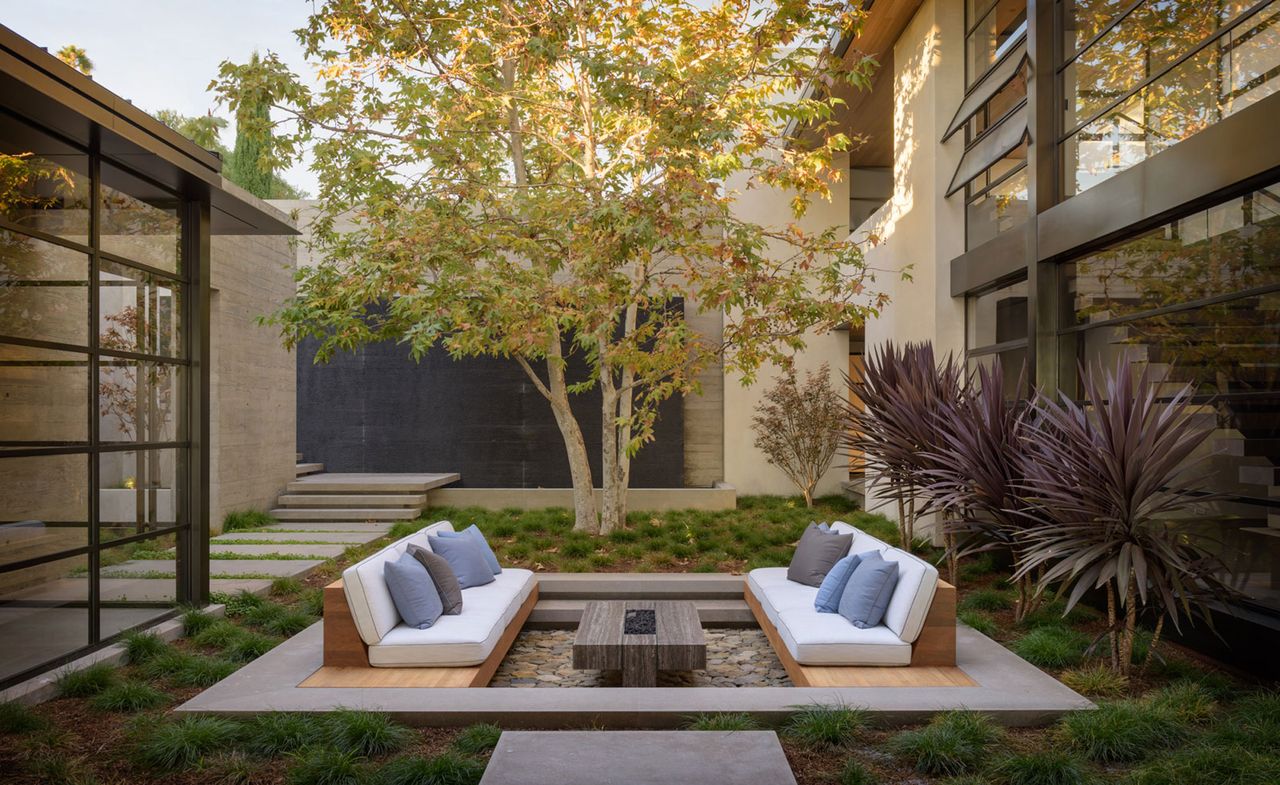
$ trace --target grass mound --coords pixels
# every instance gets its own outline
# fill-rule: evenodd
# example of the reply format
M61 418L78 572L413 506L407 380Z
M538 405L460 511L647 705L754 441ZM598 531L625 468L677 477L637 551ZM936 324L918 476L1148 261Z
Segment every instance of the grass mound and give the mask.
M121 639L125 649L126 661L130 664L137 664L144 663L172 649L170 645L155 634L143 632L132 632L127 634Z
M967 593L958 605L958 611L985 611L989 612L1007 610L1013 608L1013 598L1009 592L996 589L986 588L975 590Z
M351 751L324 747L313 747L296 754L286 776L287 785L364 785L368 778L368 773L361 760L361 756Z
M1090 697L1113 698L1120 697L1128 692L1129 682L1127 677L1114 671L1105 665L1098 664L1064 671L1059 678L1062 683L1079 693Z
M1003 785L1086 785L1092 780L1087 765L1077 756L1059 750L1044 750L1029 753L1012 755L998 761L991 769L992 778Z
M222 530L223 534L238 531L244 531L257 529L277 523L277 519L267 513L256 510L232 511L224 517Z
M1170 713L1146 701L1116 701L1102 704L1096 710L1076 712L1068 715L1059 723L1059 735L1072 748L1079 751L1091 760L1101 763L1112 763L1138 760L1152 753L1168 749L1186 739L1188 734L1185 726Z
M499 726L487 723L482 723L466 727L453 743L454 749L464 754L471 755L481 755L490 752L497 746L502 730Z
M188 770L202 765L206 759L218 753L229 751L235 743L240 728L233 722L215 717L190 716L173 721L156 721L139 723L133 728L134 741L131 758L142 767L169 772Z
M889 749L893 754L910 761L918 772L935 775L960 775L975 769L984 761L989 747L1003 737L1003 733L986 715L964 711L952 711L940 714L924 727L900 732L889 740Z
M453 753L448 752L428 758L409 756L394 759L383 766L372 779L375 785L477 785L484 773L485 764L475 759Z
M406 747L413 740L413 730L392 721L386 714L349 709L340 709L327 716L327 740L336 750L364 757L374 757L398 751Z
M1063 668L1077 665L1083 661L1085 650L1089 642L1087 636L1065 627L1055 626L1037 627L1012 643L1010 647L1014 652L1027 661L1042 668Z
M286 713L258 714L245 723L242 747L251 754L264 757L272 757L296 752L319 743L325 738L326 730L323 718L302 714Z
M119 678L117 670L107 663L98 663L79 670L67 670L57 676L55 684L57 697L70 698L85 698L94 696L117 683Z
M1165 754L1133 771L1125 781L1127 785L1275 785L1280 767L1280 757L1238 746L1217 746L1206 744L1189 747Z
M809 747L839 747L848 743L869 724L869 714L865 709L836 705L815 705L802 708L790 716L783 729L784 735Z
M9 734L21 734L30 733L47 727L46 721L31 707L16 701L0 702L0 733Z
M995 621L987 614L981 611L973 610L960 611L957 615L958 620L980 633L989 637L995 636L999 629Z
M876 785L880 782L877 777L858 760L850 758L843 764L837 778L838 785Z
M146 683L133 681L125 681L110 686L90 699L90 706L98 711L131 713L155 708L167 704L170 700L168 694Z
M759 725L753 716L746 713L704 713L690 717L684 727L689 730L708 731L742 731L758 729Z

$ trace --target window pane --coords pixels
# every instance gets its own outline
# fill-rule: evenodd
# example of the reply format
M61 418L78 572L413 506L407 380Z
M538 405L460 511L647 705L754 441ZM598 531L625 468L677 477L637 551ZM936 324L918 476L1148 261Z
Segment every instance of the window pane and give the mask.
M179 271L180 239L179 199L174 195L108 164L101 167L103 181L102 192L103 211L102 216L101 249L108 252L170 272Z
M966 40L967 56L966 85L973 84L1000 58L1026 29L1026 0L998 0L995 5L982 19Z
M967 347L970 351L997 344L1026 338L1028 325L1027 296L1027 282L1023 280L979 295L969 297L967 303Z
M1026 68L1017 71L1016 76L990 99L967 123L967 140L972 141L1026 98Z
M1027 219L1028 190L1026 169L1024 166L1018 173L999 183L966 206L966 248L975 248L1004 232L1022 225Z
M1023 397L1027 391L1019 387L1018 382L1026 364L1027 349L1023 347L1018 347L994 354L981 355L969 358L968 363L968 370L972 376L980 368L990 368L998 360L1002 367L1004 387L1004 397L1011 400Z
M1246 20L1225 35L1154 82L1080 129L1064 143L1065 187L1067 196L1079 193L1260 100L1280 89L1280 6L1274 4ZM1089 112L1068 109L1068 127ZM1089 104L1090 111L1104 104ZM1084 94L1083 88L1076 88L1077 94Z
M0 343L0 450L7 447L61 446L88 443L89 384L88 355Z
M100 346L104 349L179 357L182 353L179 329L181 306L179 298L180 285L158 276L103 260L99 275Z
M99 361L98 403L100 418L100 439L104 442L171 442L179 439L178 422L182 397L183 367L172 364L102 356Z
M85 254L17 233L0 230L0 335L87 346L89 306L88 299L89 257Z
M107 452L99 454L99 519L100 537L104 541L169 527L186 522L181 515L183 498L181 485L184 474L179 449L163 449L131 452Z
M1124 10L1132 4L1133 0L1064 0L1064 32L1063 49L1064 55L1072 54L1108 26Z
M173 536L131 542L102 549L100 559L99 587L101 602L101 635L104 639L129 629L152 621L168 612L178 600L177 590L176 567L173 555Z
M1196 506L1174 524L1224 561L1225 569L1221 577L1255 603L1274 610L1280 609L1280 526L1274 508L1232 500Z
M1065 326L1093 323L1192 301L1275 284L1280 280L1280 188L1271 186L1193 214L1138 237L1080 259L1061 268Z
M15 224L83 244L89 241L89 204L90 196L88 158L86 154L5 115L0 115L0 216Z
M6 679L83 647L89 643L87 556L75 557L9 572L0 572L0 642L0 679Z
M11 564L85 546L88 542L88 457L84 454L19 457L0 457L0 566ZM8 573L0 573L0 586L8 585Z

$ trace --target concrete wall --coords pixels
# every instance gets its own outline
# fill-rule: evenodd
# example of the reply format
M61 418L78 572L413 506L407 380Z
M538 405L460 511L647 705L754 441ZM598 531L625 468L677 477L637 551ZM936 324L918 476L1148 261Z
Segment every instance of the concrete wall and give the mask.
M769 365L760 370L753 385L745 386L739 374L724 373L724 479L741 494L796 495L800 493L781 470L770 464L756 446L751 421L764 394L779 378L780 369ZM818 369L824 362L828 364L833 385L840 390L843 385L842 372L848 368L849 333L842 330L806 336L807 349L796 358L796 367L802 378L805 372ZM768 188L742 189L742 183L730 183L742 194L734 208L743 219L782 226L793 220L790 211L791 193ZM846 177L832 183L830 200L814 199L799 223L804 229L815 232L847 223L848 207L848 185ZM847 462L837 455L816 489L819 495L839 493L843 482L847 480ZM841 171L847 167L845 161L836 161L835 168Z
M893 271L909 268L911 281L896 274L882 274L876 284L893 298L879 316L866 324L867 352L883 342L931 341L939 352L963 353L965 345L964 301L950 296L950 260L964 252L964 213L962 193L948 199L943 197L963 151L963 134L958 134L944 145L939 141L963 96L963 69L957 65L964 62L963 10L961 3L927 0L920 8L894 46L894 186L892 199L855 231L856 238L877 237L865 254L870 267ZM887 505L877 510L896 518L896 510ZM869 508L880 503L872 493L866 501Z
M211 452L210 525L219 532L225 515L234 510L274 508L276 497L295 475L295 360L283 347L276 328L258 325L257 318L273 313L294 291L295 250L288 237L214 236L212 240L211 374Z

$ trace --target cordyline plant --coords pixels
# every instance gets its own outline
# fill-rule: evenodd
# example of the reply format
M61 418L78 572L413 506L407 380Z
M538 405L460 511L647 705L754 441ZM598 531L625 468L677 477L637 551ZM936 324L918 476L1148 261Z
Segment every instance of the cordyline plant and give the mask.
M657 0L422 0L324 0L297 34L323 82L313 90L271 53L254 66L224 63L214 87L232 108L267 95L278 120L259 159L280 168L310 145L319 182L318 215L311 228L320 265L301 274L297 296L276 316L288 344L319 338L318 361L370 341L401 340L415 358L440 345L454 356L509 356L549 402L565 442L574 490L576 529L605 532L623 522L631 458L652 435L659 402L673 395L697 393L696 374L718 356L748 383L763 362L785 363L810 334L861 321L885 300L863 288L869 277L858 249L838 226L813 232L798 225L811 199L829 199L837 155L851 145L831 120L837 100L829 89L801 90L806 84L868 86L874 60L831 56L828 41L859 26L864 12L841 0L788 0L784 2ZM603 512L598 515L586 444L569 402L573 393L598 386L601 394ZM791 211L767 226L737 216L734 202L749 188L774 188L791 198ZM678 303L725 313L723 338L699 335L684 319ZM586 380L565 379L565 353L581 352L592 370ZM808 127L804 142L789 143L784 130L795 121ZM354 231L337 231L338 219L353 219Z
M803 383L799 382L793 369L789 369L764 395L764 399L757 407L751 424L756 434L755 446L765 454L769 462L781 469L802 494L807 507L812 507L815 488L821 477L830 467L841 441L845 403L830 382L830 367L824 362L816 372L808 372Z
M1192 417L1194 387L1188 384L1163 401L1158 398L1162 384L1146 365L1134 372L1122 356L1114 372L1082 371L1088 406L1040 398L1035 427L1024 436L1023 491L1048 522L1025 532L1026 547L1015 574L1019 579L1035 574L1041 591L1055 585L1065 595L1068 610L1092 589L1106 591L1111 667L1128 674L1140 616L1148 609L1158 615L1151 651L1155 649L1166 618L1178 629L1181 621L1199 616L1212 626L1208 601L1230 599L1234 591L1219 578L1224 566L1210 551L1169 520L1208 498L1195 495L1200 461L1194 455L1212 429Z
M931 343L908 343L900 349L891 341L867 355L860 378L846 377L852 402L846 405L844 443L851 458L864 462L869 488L897 504L901 546L908 550L914 541L916 519L935 510L932 494L927 493L937 443L939 414L956 403L961 395L962 368L951 354L938 363Z
M951 559L1003 548L1011 553L1015 564L1022 564L1026 531L1040 523L1038 508L1023 497L1025 440L1030 410L1025 402L1006 399L1004 370L998 356L992 364L980 366L971 378L964 394L939 409L935 419L938 437L923 474L928 478L927 493L936 505L947 511L942 523L948 538L947 558ZM1017 578L1018 598L1014 616L1019 621L1037 609L1041 596L1036 590L1033 573ZM1027 372L1023 366L1014 389L1024 390Z

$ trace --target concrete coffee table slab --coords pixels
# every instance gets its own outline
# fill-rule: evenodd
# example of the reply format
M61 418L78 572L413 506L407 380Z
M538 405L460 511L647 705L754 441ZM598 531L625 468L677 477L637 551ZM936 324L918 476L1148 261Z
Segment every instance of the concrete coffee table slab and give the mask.
M774 731L504 731L499 739L480 785L795 785L796 781Z
M706 668L706 642L695 603L687 601L642 600L589 601L583 612L573 647L573 668L580 669L621 670L625 687L654 687L659 670L689 671Z

